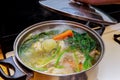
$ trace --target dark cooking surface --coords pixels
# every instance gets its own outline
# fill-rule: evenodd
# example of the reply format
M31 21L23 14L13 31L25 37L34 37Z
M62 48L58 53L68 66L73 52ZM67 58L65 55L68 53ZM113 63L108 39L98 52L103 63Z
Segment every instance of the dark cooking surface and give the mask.
M12 48L14 40L18 34L20 32L25 28L31 25L41 21L56 19L67 19L72 20L74 19L72 19L62 16L56 14L48 11L44 9L40 6L38 2L40 0L14 0L10 1L12 0L4 1L2 0L3 6L2 4L2 9L1 13L2 13L1 17L0 34L0 43L2 46L3 53L5 53L14 49ZM109 14L120 22L120 5L108 5L110 6L96 6L98 7L104 11ZM79 21L82 23L84 23L84 21ZM73 20L76 21L77 21L77 20ZM114 6L114 8L112 7Z

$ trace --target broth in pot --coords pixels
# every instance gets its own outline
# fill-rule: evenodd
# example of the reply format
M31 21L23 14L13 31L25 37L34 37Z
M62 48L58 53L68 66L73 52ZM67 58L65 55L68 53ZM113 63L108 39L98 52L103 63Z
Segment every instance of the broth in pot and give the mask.
M41 31L41 32L38 31L34 33L29 34L24 40L20 46L18 50L18 54L20 58L25 64L28 67L36 71L49 74L61 75L64 74L70 74L80 72L87 70L93 66L96 63L100 56L100 51L98 48L98 44L96 40L86 31L79 29L76 28L76 29L69 26L64 25L60 26L58 24L58 26L51 29Z

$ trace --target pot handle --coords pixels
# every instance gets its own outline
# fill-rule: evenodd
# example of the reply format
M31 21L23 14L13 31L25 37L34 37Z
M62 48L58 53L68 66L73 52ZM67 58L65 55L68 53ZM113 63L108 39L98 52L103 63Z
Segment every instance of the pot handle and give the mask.
M105 29L105 25L98 23L96 23L88 21L85 25L91 28L96 31L99 35L102 35Z
M8 68L11 67L13 68L14 72L15 73L11 76L5 74L1 67L0 68L0 75L3 79L8 80L20 80L20 78L24 78L21 80L25 79L26 80L26 74L19 69L15 64L14 59L13 61L13 57L10 57L2 60L0 60L0 64L6 65Z
M113 36L115 41L120 44L120 34L114 34L114 36Z

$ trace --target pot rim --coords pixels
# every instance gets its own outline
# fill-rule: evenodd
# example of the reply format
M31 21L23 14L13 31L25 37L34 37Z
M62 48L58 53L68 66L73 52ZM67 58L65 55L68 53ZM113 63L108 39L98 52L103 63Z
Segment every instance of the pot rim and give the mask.
M103 41L98 33L85 25L82 24L77 22L66 20L48 20L50 21L45 21L39 22L30 26L26 28L21 32L19 33L14 42L13 48L15 53L15 56L20 63L22 63L22 65L23 65L29 69L36 72L47 75L54 76L68 76L73 75L80 74L92 69L102 60L105 50L104 42ZM35 70L31 68L24 64L26 63L22 62L23 61L19 58L18 51L18 44L19 42L25 34L34 29L40 27L44 25L51 24L57 24L55 23L65 24L69 23L77 26L80 26L80 28L91 33L91 34L95 36L95 38L99 41L101 48L101 54L99 58L95 64L93 65L92 66L92 67L86 70L79 72L72 73L68 74L52 74L39 71ZM39 25L41 26L38 26Z

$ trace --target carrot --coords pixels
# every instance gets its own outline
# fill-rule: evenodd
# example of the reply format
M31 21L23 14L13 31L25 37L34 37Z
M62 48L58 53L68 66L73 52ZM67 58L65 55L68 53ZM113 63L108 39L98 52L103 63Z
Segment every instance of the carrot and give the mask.
M68 61L68 62L72 68L75 68L75 63L72 61Z
M54 40L60 40L64 39L68 37L72 37L73 35L73 34L72 30L68 30L64 32L53 37Z
M83 66L81 62L79 65L80 70L84 69L83 68Z
M78 71L82 70L82 66L79 66L81 65L74 63L76 62L70 61L68 61L68 62L73 69L77 72L80 72ZM80 67L81 67L81 68L80 69Z

